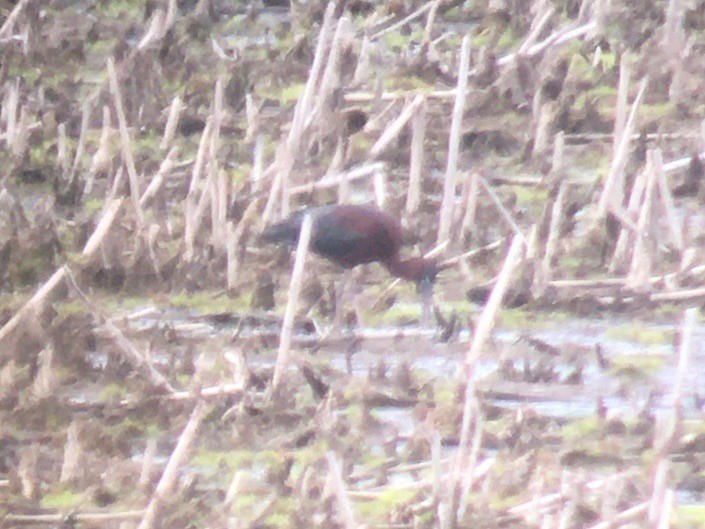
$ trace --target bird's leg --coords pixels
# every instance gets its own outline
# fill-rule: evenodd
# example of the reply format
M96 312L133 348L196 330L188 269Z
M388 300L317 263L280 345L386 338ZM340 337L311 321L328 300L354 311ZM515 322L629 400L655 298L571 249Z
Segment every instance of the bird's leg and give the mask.
M351 271L346 269L336 284L335 289L335 307L332 327L329 334L333 335L338 334L342 331L345 312L345 307L347 300L348 286L351 276Z
M361 302L361 297L364 293L364 290L362 282L360 278L364 275L358 266L352 273L352 284L350 290L351 301L356 320L356 325L359 327L364 327L364 313L363 308L365 304ZM364 266L363 270L367 268Z
M431 321L431 311L433 304L433 286L431 282L423 280L417 285L417 291L420 297L421 309L421 313L420 324L422 328L426 328L430 327Z

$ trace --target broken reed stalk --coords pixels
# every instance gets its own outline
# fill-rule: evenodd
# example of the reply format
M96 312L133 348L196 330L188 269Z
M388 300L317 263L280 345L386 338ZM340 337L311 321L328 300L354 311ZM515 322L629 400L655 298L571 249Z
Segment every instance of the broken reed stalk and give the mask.
M151 476L154 466L155 458L157 454L157 440L152 437L147 439L145 450L143 454L142 462L139 479L138 480L138 488L143 491L147 490L151 482Z
M209 409L202 400L198 400L180 437L171 455L143 517L137 529L152 529L159 516L162 505L167 498L174 493L180 467L187 459L193 449L199 428Z
M117 326L111 322L80 288L72 272L68 267L64 266L66 278L74 291L84 303L91 312L93 316L101 322L107 333L124 356L137 372L141 373L144 378L155 388L168 393L174 393L175 390L164 376L156 370L148 359L146 355L142 354L122 332Z
M620 63L619 77L615 113L615 121L614 130L612 138L613 142L612 155L614 159L619 151L619 145L625 134L625 129L627 118L628 92L630 77L630 70L627 59L623 56Z
M534 285L537 291L535 295L541 295L552 278L552 265L558 246L566 189L566 182L564 179L561 183L556 197L552 205L550 223L543 257L537 270L534 280Z
M668 226L671 237L671 241L676 250L682 254L686 250L683 232L683 224L679 217L678 211L669 186L668 180L662 164L661 170L658 173L657 177L658 179L657 183L658 187L660 201L665 212Z
M251 93L246 93L245 98L246 129L245 137L243 140L244 143L250 143L255 134L259 134L259 123L260 125L259 113L261 106L256 104Z
M160 150L167 150L173 143L181 113L185 107L185 106L178 95L172 100L163 136L160 145Z
M16 3L13 9L7 17L0 28L0 40L8 37L16 22L22 12L27 6L29 4L29 0L21 0Z
M327 7L319 34L314 58L304 90L296 105L289 132L285 142L281 142L276 154L273 166L275 176L263 214L263 220L266 224L271 219L277 199L280 199L280 216L288 216L290 201L290 187L289 178L292 168L298 157L305 128L306 119L312 112L316 90L321 84L321 78L323 74L324 60L329 47L333 25L333 16L336 2L330 2Z
M84 460L85 456L79 437L79 425L74 419L70 424L67 430L67 437L64 449L64 454L59 481L62 483L70 482L74 482L80 478L82 473L85 472Z
M289 356L295 315L298 308L299 297L303 280L305 262L308 252L312 230L312 218L310 214L306 214L302 222L296 253L283 321L278 352L271 388L276 389L281 382L289 366Z
M662 159L660 149L647 151L647 179L638 224L639 231L635 238L631 265L627 285L634 290L641 291L648 289L654 255L654 196L657 182L662 171Z
M307 116L311 113L317 88L320 84L321 78L333 28L333 16L335 9L335 2L330 2L326 9L318 38L313 61L304 90L296 105L288 137L287 136L286 146L290 153L293 153L298 147L303 131L303 125Z
M25 318L35 313L35 311L46 303L58 286L62 284L67 276L67 269L63 266L55 271L52 275L0 330L0 346ZM104 239L108 235L122 208L125 199L120 198L110 202L104 207L102 216L93 233L85 245L81 255L85 263L91 262L95 257Z
M156 195L162 187L167 177L175 165L176 159L179 152L179 148L175 146L170 149L167 155L161 163L156 175L151 180L146 189L140 198L140 203L142 207L147 206Z
M84 100L82 107L82 113L79 137L70 173L68 178L69 182L73 182L84 154L86 144L90 118L92 108L90 100Z
M54 352L51 347L47 347L38 353L37 361L38 367L37 372L32 385L32 396L39 401L48 397L53 393L57 386L57 380L53 368L53 356Z
M552 165L551 170L553 174L559 177L564 168L565 135L564 131L559 131L554 137L553 151L552 156Z
M10 147L14 144L17 125L17 114L19 106L19 80L16 80L15 82L9 85L8 94L7 92L3 106L7 108L4 112L6 121L6 132L5 137L8 147Z
M475 221L479 204L480 181L479 183L480 175L474 171L469 173L466 183L468 187L466 197L463 220L461 226L461 239L475 227Z
M449 143L442 201L441 205L437 243L439 244L450 238L450 233L453 216L456 191L457 166L460 144L462 121L465 106L468 78L469 60L471 41L470 35L465 35L462 40L460 54L458 74L457 94L455 100L449 136Z
M649 502L644 502L629 508L615 515L610 519L592 526L588 529L613 529L641 519L644 514L648 512L649 508Z
M502 300L510 283L511 276L521 261L525 241L520 235L515 235L513 239L502 268L499 274L495 285L477 323L473 339L468 351L464 364L466 372L464 378L468 380L469 371L475 364L488 340L501 306Z
M648 518L652 527L659 527L670 512L672 500L668 500L668 490L667 486L670 466L670 454L677 440L677 432L681 429L683 390L686 376L690 367L693 348L693 334L699 310L695 307L684 310L680 344L678 351L678 363L671 393L671 412L656 424L661 426L657 430L654 440L654 449L657 458L652 483L652 493L648 511Z
M621 136L618 143L617 151L613 157L609 172L599 201L598 206L596 222L601 224L611 206L621 206L621 202L616 202L615 195L622 181L623 172L627 160L628 148L637 112L643 98L648 82L648 75L642 79L639 90L636 97L633 102L628 118Z
M472 466L468 469L470 462L474 466L479 448L477 436L481 436L482 425L480 408L477 400L474 370L483 348L488 340L501 306L502 300L508 287L513 273L519 264L524 246L524 242L520 236L515 235L495 285L477 324L472 342L467 354L461 374L465 389L463 411L460 433L460 438L453 477L450 483L450 492L448 496L450 500L450 515L453 527L464 510L463 502L471 485L463 476L468 472L472 472ZM475 422L475 441L471 450L470 446L470 428L473 417Z
M375 143L368 154L368 159L373 160L380 156L386 149L391 142L398 137L402 130L413 116L424 101L424 95L418 94L411 103L406 106L397 118L388 126Z
M139 519L144 515L145 511L144 509L113 512L74 512L70 513L70 520L78 524L89 524L93 525L103 522ZM9 513L3 516L3 521L20 525L52 524L58 527L67 521L67 514L63 512L55 514L25 514Z
M532 152L532 156L536 157L542 155L548 151L551 130L551 126L554 112L554 106L551 102L546 102L541 104L536 121L536 126ZM541 93L539 90L537 94Z
M690 367L693 353L693 335L698 313L698 308L689 308L684 311L681 331L680 344L678 351L678 363L675 377L673 381L671 396L671 405L670 424L659 450L663 455L667 455L673 442L675 441L674 436L678 428L678 423L680 419L680 410L682 406L683 396L683 390L686 376Z
M523 56L535 43L539 35L544 28L551 17L554 14L555 10L551 5L545 12L538 11L533 19L530 32L517 50L516 55L519 56Z
M409 180L406 204L406 215L412 215L418 210L420 203L421 189L424 160L424 146L426 127L426 108L427 106L425 96L422 96L422 101L415 113L411 123L412 134L409 170Z
M60 123L57 128L57 157L56 161L61 170L63 175L66 175L68 171L68 145L66 133L66 123Z
M228 221L226 234L227 240L226 250L227 258L227 286L228 290L234 289L236 285L240 261L240 252L237 250L241 247L241 242L248 228L253 224L259 208L259 199L255 199L250 201L237 227L234 227L233 222Z
M96 175L104 171L110 170L111 160L110 147L111 125L110 110L108 106L104 104L103 109L101 135L99 141L98 148L92 158L91 163L86 180L84 188L84 194L90 194L93 187Z
M386 28L379 31L369 37L370 42L376 40L385 35L393 32L410 22L422 16L425 12L434 7L436 0L431 0L423 5L412 13Z
M253 163L251 175L251 184L250 188L252 194L257 194L260 190L262 180L263 172L264 142L264 138L262 134L257 134L255 141L253 152Z
M524 234L511 214L506 208L494 190L485 179L483 176L478 175L479 184L480 183L507 223L512 229L523 241L527 240Z
M122 153L127 171L130 190L130 197L134 209L137 222L137 232L141 234L144 217L140 201L140 186L138 176L132 151L132 147L121 97L117 75L113 59L109 58L107 62L107 66L110 89L116 111L120 136Z
M220 145L220 135L223 116L223 86L222 79L218 79L215 84L213 108L214 129L209 147L209 167L208 184L210 196L211 230L211 244L218 250L225 250L226 242L225 232L228 195L228 188L223 176L218 159L218 152Z
M295 196L301 194L308 193L315 190L327 189L339 186L345 181L350 182L366 177L373 176L380 171L384 171L386 165L382 162L374 162L353 169L343 174L332 176L327 176L317 181L304 184L290 188L290 195Z
M345 529L358 529L359 526L355 518L351 503L347 493L339 461L336 455L329 450L326 454L326 458L328 465L329 473L337 502L339 513L342 519Z
M383 209L385 205L387 193L386 192L386 173L383 169L379 169L373 173L373 189L375 197L375 201L378 208Z
M208 149L214 124L212 116L208 116L205 127L199 142L199 146L193 168L188 192L185 201L184 243L185 247L184 252L184 261L189 262L193 259L195 250L195 240L197 232L198 214L198 209L200 201L200 193L203 193L202 186L202 174L205 169Z
M304 129L308 127L308 121L312 121L316 119L321 120L330 115L331 105L330 99L334 92L340 88L341 64L341 59L343 54L343 50L349 45L353 31L350 19L346 16L342 16L338 21L326 62L316 99L317 103L313 112L306 117Z
M440 0L434 0L431 5L431 8L428 14L421 43L421 51L428 57L435 52L434 47L434 42L431 38L433 27L438 9L440 5Z

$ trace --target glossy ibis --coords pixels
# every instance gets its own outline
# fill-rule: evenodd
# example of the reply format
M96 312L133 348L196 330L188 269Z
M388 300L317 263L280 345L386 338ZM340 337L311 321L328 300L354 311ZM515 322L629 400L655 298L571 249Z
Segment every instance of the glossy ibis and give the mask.
M356 265L378 262L384 266L392 275L415 282L422 299L424 321L428 320L433 283L440 268L435 262L419 256L403 260L399 254L403 243L402 229L396 218L373 206L344 204L316 207L297 211L282 221L268 227L262 234L262 240L266 242L286 242L294 245L298 240L302 221L306 213L312 216L311 250L346 269L353 269ZM336 321L339 315L338 308L339 298L336 304Z

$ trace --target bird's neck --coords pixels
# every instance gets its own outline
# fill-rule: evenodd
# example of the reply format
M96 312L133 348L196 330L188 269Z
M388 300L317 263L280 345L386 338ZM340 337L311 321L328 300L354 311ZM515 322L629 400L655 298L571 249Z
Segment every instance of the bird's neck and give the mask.
M422 257L416 257L406 260L400 260L398 256L395 257L384 262L385 266L391 274L404 279L418 282L423 276L429 265L428 261Z

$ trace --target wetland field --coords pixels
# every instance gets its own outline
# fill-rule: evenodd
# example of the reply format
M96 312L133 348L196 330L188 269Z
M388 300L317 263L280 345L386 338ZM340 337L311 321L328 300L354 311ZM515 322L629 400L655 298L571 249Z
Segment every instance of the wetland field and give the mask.
M483 528L705 528L705 142L705 0L384 0L258 0L0 0L0 528L444 529ZM424 326L415 285L394 280L378 263L357 267L341 330L331 330L341 269L318 256L261 243L262 229L299 208L339 202L374 203L401 220L408 256L427 254L444 266L435 283L432 323Z

